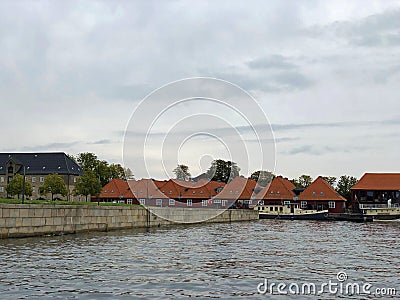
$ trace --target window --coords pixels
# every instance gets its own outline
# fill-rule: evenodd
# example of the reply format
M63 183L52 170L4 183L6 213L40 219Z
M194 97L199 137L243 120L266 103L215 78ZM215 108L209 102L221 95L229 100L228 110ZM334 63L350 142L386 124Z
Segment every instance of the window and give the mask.
M13 173L13 166L9 166L8 169L8 173Z
M170 190L169 192L170 196L172 194L172 190Z
M328 202L329 208L335 208L335 201L330 201Z
M290 203L290 201L283 201L283 205L289 205Z
M1 177L0 180L1 183L5 182L4 181L4 177Z
M187 206L192 206L192 199L187 199Z
M75 176L73 179L74 184L75 183L77 182L77 178Z
M32 187L32 193L35 193L35 187Z
M0 192L4 192L4 187L0 187Z
M145 199L139 199L140 206L141 205L145 205Z
M273 211L273 207L270 207L270 211L272 212Z
M231 191L228 193L233 194L233 190L229 190Z
M279 207L279 211L282 212L283 212L283 207Z
M44 177L40 177L39 180L40 182L44 182Z
M32 183L36 182L36 177L32 177Z
M313 194L311 195L316 196L316 192L315 191L311 193Z
M307 201L301 201L301 208L306 208L307 206Z
M127 204L128 204L132 205L132 201L133 203L132 199L127 199Z
M111 193L114 193L114 190L111 190Z
M221 200L220 199L216 199L215 198L214 203L217 204L221 203Z
M175 204L175 200L173 199L169 199L169 204L170 206L174 206Z
M156 205L158 206L162 206L162 199L156 199Z
M202 206L207 206L207 200L202 200Z
M323 196L324 194L324 192L320 192L320 195Z
M226 206L227 202L227 200L222 200L222 204L220 205L225 206Z

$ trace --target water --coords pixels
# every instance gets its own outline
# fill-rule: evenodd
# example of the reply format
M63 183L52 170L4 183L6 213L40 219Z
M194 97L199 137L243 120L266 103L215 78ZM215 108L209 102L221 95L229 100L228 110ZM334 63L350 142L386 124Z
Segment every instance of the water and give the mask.
M226 224L215 224L169 227L164 228L91 233L66 236L0 240L0 299L7 299L167 299L191 298L206 299L212 298L233 299L266 299L277 296L257 293L257 285L266 279L270 282L289 284L311 282L318 285L330 280L338 282L336 276L340 270L348 274L347 282L367 282L375 287L396 288L398 298L400 294L400 239L400 223L373 223L363 224L343 222L289 221L261 220L260 221ZM325 292L317 298L333 299L333 295ZM366 295L352 295L354 299L374 297ZM289 296L278 296L283 299Z

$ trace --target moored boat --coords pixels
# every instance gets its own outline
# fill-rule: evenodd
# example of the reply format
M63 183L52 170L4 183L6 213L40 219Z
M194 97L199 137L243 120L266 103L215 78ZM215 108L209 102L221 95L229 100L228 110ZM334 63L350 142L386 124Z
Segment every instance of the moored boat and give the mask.
M360 203L359 208L363 216L374 219L372 220L375 221L383 221L396 220L400 220L400 206L397 204L361 204Z
M259 212L259 219L275 219L298 220L328 220L328 210L317 210L303 209L299 208L299 203L289 203L291 204L279 205L258 205L253 208Z

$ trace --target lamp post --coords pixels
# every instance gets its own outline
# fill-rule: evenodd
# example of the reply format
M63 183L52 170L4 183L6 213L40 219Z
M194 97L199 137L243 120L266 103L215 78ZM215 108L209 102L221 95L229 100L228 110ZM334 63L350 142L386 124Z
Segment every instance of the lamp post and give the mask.
M24 204L25 192L25 183L26 169L24 164L23 169L23 178L22 193L22 204Z

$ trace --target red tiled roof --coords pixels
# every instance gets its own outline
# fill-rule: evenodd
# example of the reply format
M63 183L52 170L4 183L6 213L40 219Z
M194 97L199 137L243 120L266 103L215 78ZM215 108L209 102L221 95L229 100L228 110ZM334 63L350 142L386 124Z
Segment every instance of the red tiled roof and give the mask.
M249 179L243 177L237 176L223 188L221 192L216 195L215 198L220 199L243 199L241 200L251 199L254 190L256 186L256 181Z
M288 200L292 200L294 196L295 198L295 192L294 194L293 190L295 187L290 181L284 178L280 177L275 177L269 185L256 194L256 199L271 199Z
M298 198L300 200L321 200L327 201L325 200L340 201L346 201L346 199L339 195L330 184L325 181L322 177L318 177L316 180L301 193Z
M127 182L121 179L112 179L108 184L103 187L99 196L101 198L135 198L131 190L130 190Z
M352 190L400 190L400 173L365 173L362 177L351 189Z
M137 181L133 180L128 180L128 185L129 183L130 188L137 199L146 198L152 198L156 199L163 198L167 198L169 197L165 195L159 190L158 185L160 185L164 182L150 179L142 179Z

